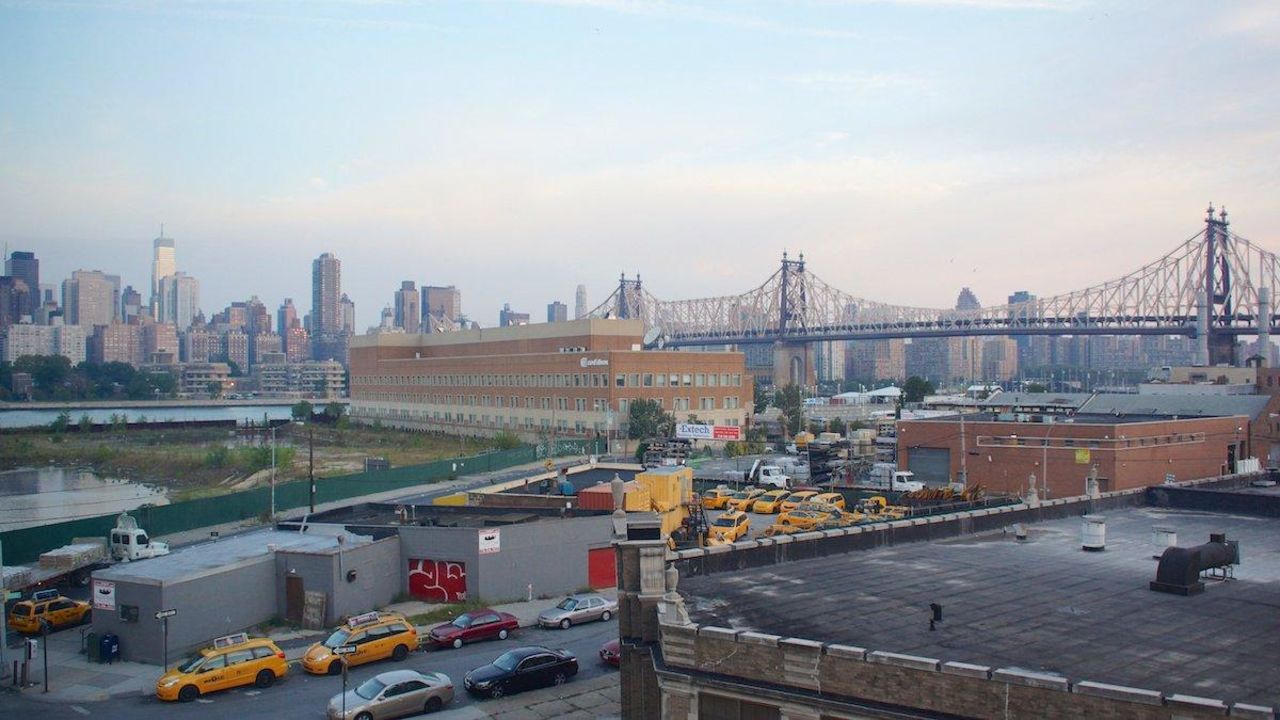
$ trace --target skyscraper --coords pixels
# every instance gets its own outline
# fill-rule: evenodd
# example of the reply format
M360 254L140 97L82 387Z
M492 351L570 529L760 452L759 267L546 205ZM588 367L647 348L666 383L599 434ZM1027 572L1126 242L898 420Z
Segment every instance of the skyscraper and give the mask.
M283 337L287 335L288 331L296 325L300 326L298 319L296 308L291 298L286 298L277 312L277 330Z
M565 322L567 319L567 306L557 300L547 305L547 323L558 322Z
M160 282L163 278L173 274L176 270L176 250L173 238L165 238L162 224L160 236L153 241L153 253L150 304L152 308L153 316L157 315L156 310L159 304Z
M339 303L340 315L340 324L339 331L344 334L351 335L355 334L355 309L354 302L343 292Z
M41 305L39 278L39 261L32 252L14 251L6 261L5 266L5 275L22 279L30 294L30 303L33 308Z
M312 333L318 335L336 335L342 328L341 303L341 262L330 253L324 253L313 261L312 278Z
M461 300L460 291L453 285L445 287L437 286L425 286L421 287L422 299L421 312L425 315L429 314L452 321L457 321L461 316Z
M159 288L155 319L157 323L173 325L180 330L188 330L199 310L199 280L181 272L176 272L161 278Z
M116 317L118 289L118 279L98 271L77 270L72 273L72 277L63 282L63 304L66 324L91 326L111 324Z
M958 295L955 307L957 311L976 310L981 309L981 305L976 296L969 287L963 287Z
M395 293L394 314L394 326L402 329L407 333L418 333L422 315L419 308L419 294L414 282L410 280L402 281L401 288Z
M504 305L500 313L499 327L508 327L529 324L530 317L528 313L521 313L511 310L509 303Z
M586 289L584 284L579 284L576 289L575 298L575 319L581 319L586 316L588 311L587 304L587 296Z

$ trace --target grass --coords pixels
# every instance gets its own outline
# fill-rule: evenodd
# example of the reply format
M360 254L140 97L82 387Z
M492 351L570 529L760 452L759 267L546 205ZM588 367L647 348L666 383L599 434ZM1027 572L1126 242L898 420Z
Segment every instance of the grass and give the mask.
M487 607L487 603L478 600L455 604L441 605L425 613L420 613L409 616L408 620L415 625L429 625L448 621L465 612Z

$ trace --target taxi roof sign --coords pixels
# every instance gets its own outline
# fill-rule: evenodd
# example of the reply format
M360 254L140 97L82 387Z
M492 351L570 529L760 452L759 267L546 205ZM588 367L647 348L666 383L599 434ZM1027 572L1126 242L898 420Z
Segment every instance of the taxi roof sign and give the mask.
M244 632L219 637L214 639L213 644L215 649L219 649L243 643L248 641L248 635Z
M381 618L377 610L348 618L347 625L353 628L363 625L377 622Z
M44 589L32 593L32 600L36 601L40 601L54 599L60 597L61 594L59 590L55 589Z

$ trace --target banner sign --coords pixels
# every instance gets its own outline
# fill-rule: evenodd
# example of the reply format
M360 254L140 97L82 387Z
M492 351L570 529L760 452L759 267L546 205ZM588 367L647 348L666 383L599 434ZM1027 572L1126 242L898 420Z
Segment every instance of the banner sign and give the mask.
M689 423L679 423L676 427L676 437L683 439L718 440L741 440L741 428L736 426L726 426Z
M111 581L97 580L93 580L93 609L112 610L116 610L115 587L115 583Z
M487 528L479 531L479 545L478 550L479 554L492 554L500 552L500 531L495 528Z

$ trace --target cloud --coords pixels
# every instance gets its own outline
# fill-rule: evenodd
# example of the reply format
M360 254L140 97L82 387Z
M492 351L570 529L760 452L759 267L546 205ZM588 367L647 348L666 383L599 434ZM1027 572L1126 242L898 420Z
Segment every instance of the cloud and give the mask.
M1267 47L1280 47L1280 5L1272 0L1262 2L1240 3L1223 6L1214 19L1214 26L1220 34L1236 37L1241 37Z

